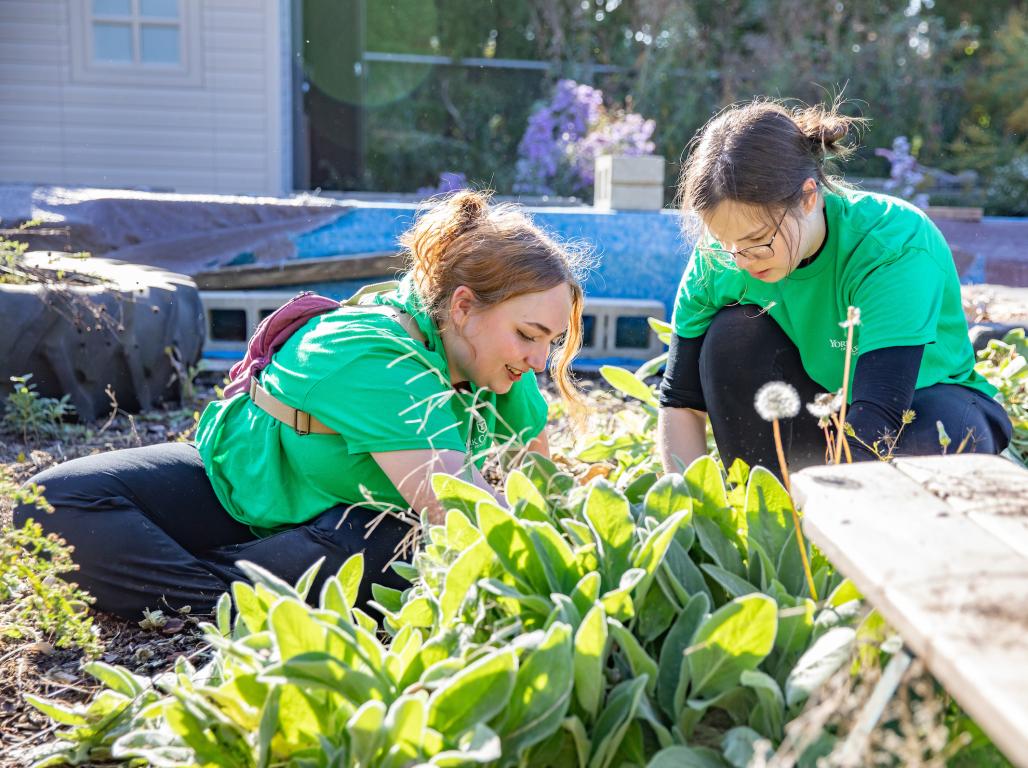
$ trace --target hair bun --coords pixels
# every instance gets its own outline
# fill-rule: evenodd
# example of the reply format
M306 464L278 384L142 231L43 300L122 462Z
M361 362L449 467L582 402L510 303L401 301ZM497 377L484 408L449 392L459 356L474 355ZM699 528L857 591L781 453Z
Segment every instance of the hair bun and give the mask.
M451 225L446 233L448 239L456 238L473 228L488 211L489 207L489 195L476 191L464 189L453 194L447 202L454 214L451 220Z
M849 126L847 122L835 120L829 118L820 124L813 127L813 130L808 134L808 138L813 142L819 145L830 146L842 141L846 137L849 132Z

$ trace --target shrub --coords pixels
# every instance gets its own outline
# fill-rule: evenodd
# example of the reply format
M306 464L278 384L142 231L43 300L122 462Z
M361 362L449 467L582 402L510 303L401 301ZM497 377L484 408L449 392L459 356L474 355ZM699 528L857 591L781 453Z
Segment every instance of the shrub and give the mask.
M986 192L986 203L989 213L999 215L1022 216L1028 215L1028 154L1017 154L1011 161L995 169L989 181Z
M102 648L88 613L88 606L94 600L74 584L64 580L63 576L77 569L70 557L71 549L54 534L44 535L39 524L30 519L20 528L9 527L0 533L0 634L9 638L47 639L58 648L80 648L89 656L98 655Z

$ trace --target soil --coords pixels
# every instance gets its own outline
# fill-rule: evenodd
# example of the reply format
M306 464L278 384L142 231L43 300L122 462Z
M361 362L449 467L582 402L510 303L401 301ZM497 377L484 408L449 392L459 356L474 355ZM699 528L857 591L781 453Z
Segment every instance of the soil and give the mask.
M100 687L94 679L79 669L84 660L81 651L56 649L45 639L16 639L0 637L0 767L29 765L28 751L46 742L60 726L24 702L23 694L60 699L69 703L85 701ZM195 416L215 394L209 385L184 407L156 410L133 416L114 410L108 422L91 425L68 425L59 440L25 442L21 434L0 433L0 462L12 482L20 483L53 464L100 452L190 438L195 427ZM125 667L138 674L150 676L172 668L177 657L187 654L198 665L207 649L196 626L203 616L172 615L160 630L142 629L136 624L102 612L94 612L94 621L105 649L98 659ZM0 496L0 528L11 523L12 502ZM5 606L0 603L0 628L5 624Z

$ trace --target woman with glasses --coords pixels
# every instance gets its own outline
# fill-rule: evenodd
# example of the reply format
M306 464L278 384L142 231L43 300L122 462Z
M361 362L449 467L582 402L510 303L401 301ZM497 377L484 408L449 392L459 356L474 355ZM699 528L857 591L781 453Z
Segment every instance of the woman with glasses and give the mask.
M951 450L998 453L1009 441L1011 425L991 386L976 372L954 259L942 235L922 211L896 198L854 190L829 177L826 162L852 151L843 141L857 120L839 114L836 107L788 108L765 99L721 112L696 135L679 184L683 210L695 226L698 245L680 285L673 317L674 333L660 395L659 437L664 467L671 472L705 452L705 417L709 415L716 444L726 467L739 457L752 466L778 467L771 426L754 408L755 393L766 383L781 380L793 386L804 403L841 389L847 349L847 307L859 309L852 351L846 420L854 430L847 442L854 461L885 453L921 455L941 452L939 421L952 441ZM827 436L816 417L804 410L780 423L788 463L797 468L825 461Z

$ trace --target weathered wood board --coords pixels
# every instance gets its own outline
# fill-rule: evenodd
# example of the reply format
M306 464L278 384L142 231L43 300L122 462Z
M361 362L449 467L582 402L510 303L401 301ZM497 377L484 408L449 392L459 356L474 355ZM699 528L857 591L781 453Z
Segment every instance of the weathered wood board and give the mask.
M1028 768L1028 471L998 456L965 455L898 459L892 463L875 462L812 468L793 476L793 491L804 516L803 530L899 632L905 642L1015 765Z
M225 267L212 271L199 273L193 277L200 290L232 290L275 287L298 284L374 278L390 276L404 268L404 257L401 253L388 252L315 258L295 259L273 266L257 265Z

